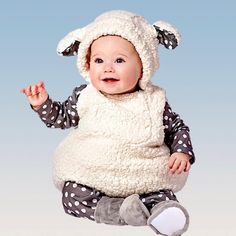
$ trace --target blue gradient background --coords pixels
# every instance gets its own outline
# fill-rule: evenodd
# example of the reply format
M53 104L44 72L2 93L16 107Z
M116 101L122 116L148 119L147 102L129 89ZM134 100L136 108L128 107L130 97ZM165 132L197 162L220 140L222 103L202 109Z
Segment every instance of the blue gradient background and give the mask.
M84 82L76 70L76 57L66 58L58 57L55 51L58 41L67 33L92 21L99 14L110 9L125 9L144 15L149 21L166 20L176 25L182 34L183 40L181 46L172 52L163 48L159 50L161 66L152 81L165 88L172 108L179 113L191 129L191 135L197 160L191 171L186 187L177 196L190 212L191 224L186 236L206 235L219 236L217 235L231 236L236 235L235 215L236 209L236 197L235 116L236 86L235 77L236 57L236 26L236 2L232 0L166 1L153 0L139 1L124 0L116 1L103 0L97 1L52 1L9 0L1 1L0 18L0 61L1 131L2 135L0 150L1 163L0 168L1 185L0 196L0 235L22 235L26 236L47 235L104 235L155 235L148 227L120 227L101 225L71 217L64 214L61 203L61 196L52 183L52 156L56 147L69 131L47 129L30 108L26 98L20 92L20 88L43 79L52 98L63 101L70 95L74 87Z

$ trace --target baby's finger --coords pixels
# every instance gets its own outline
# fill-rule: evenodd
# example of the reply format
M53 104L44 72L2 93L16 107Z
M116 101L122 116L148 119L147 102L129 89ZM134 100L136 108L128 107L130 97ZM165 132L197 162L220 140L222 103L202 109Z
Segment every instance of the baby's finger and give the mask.
M26 87L24 90L24 94L25 92L26 96L31 96L32 94L31 90L31 86Z
M177 158L175 158L172 156L171 155L168 165L170 169L172 168L174 163L176 159Z
M25 88L23 89L21 89L20 92L25 94Z
M173 165L170 170L172 170L170 171L174 174L179 167L180 163L180 161L176 159Z
M37 94L38 92L37 85L32 85L31 92L32 92L32 96L38 95Z
M45 86L43 82L41 81L37 84L38 86L38 92L41 92L45 90Z
M184 171L187 172L190 170L191 166L190 162L188 162L186 167Z
M180 174L186 169L186 165L187 165L186 161L181 161L181 162L178 168L177 173Z
M43 81L39 81L37 85L39 87L44 88L44 82Z

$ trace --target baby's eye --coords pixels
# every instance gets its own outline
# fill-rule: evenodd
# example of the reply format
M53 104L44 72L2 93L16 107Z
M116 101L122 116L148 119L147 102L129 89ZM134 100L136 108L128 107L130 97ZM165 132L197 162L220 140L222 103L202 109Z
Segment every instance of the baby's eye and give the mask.
M94 62L99 64L104 62L103 61L101 58L96 58L94 61Z
M122 58L117 58L115 62L118 63L122 63L126 61Z

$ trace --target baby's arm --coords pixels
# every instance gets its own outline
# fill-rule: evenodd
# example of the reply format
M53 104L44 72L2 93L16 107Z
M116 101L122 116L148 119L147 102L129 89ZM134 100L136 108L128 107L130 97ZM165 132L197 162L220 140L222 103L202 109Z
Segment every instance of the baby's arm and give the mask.
M73 91L72 95L65 101L62 103L54 101L51 100L47 93L46 99L43 103L39 103L36 107L35 104L31 104L31 100L29 100L32 107L38 114L43 122L45 123L47 127L54 128L59 128L63 129L77 126L79 121L78 112L77 114L76 104L81 91L87 86L85 85L81 85L80 87L76 87ZM21 91L23 92L28 96L26 93L28 87L25 89Z
M169 162L169 167L171 172L180 174L184 171L189 171L191 164L193 164L195 160L195 158L193 150L189 133L189 129L180 118L179 115L174 112L173 112L168 103L166 103L165 109L163 117L163 121L165 128L165 142L170 149L171 154Z

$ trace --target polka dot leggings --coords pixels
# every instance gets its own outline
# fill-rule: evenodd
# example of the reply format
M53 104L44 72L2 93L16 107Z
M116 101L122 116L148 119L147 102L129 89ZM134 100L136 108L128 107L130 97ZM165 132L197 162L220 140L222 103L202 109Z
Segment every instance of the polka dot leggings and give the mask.
M64 209L66 213L76 217L82 217L87 218L94 221L94 214L96 207L97 203L102 197L107 195L97 190L87 186L76 183L71 181L66 181L62 191L62 200ZM164 189L154 192L140 195L140 200L142 201L149 211L157 204L163 201L170 200L178 201L176 197L172 191L168 189Z

